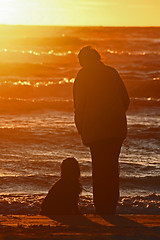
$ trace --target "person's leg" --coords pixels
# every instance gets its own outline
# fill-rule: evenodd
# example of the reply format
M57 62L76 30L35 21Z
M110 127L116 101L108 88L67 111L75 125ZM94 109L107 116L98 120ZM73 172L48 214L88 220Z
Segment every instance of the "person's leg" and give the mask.
M115 212L116 210L117 203L119 198L119 167L118 160L123 140L119 139L109 139L104 141L93 143L95 144L90 145L91 154L92 158L92 164L93 186L93 193L94 203L96 210L97 213L111 214Z

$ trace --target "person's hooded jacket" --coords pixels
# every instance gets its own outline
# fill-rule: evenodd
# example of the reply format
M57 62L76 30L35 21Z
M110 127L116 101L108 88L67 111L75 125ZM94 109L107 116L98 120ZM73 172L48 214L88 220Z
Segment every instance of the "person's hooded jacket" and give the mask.
M125 139L127 134L127 129L126 112L128 108L130 101L124 84L117 71L113 68L109 66L104 65L100 60L96 64L86 67L82 68L78 73L74 83L73 90L74 103L75 113L75 122L76 126L84 144L89 146L93 142L104 140L110 138L120 138Z

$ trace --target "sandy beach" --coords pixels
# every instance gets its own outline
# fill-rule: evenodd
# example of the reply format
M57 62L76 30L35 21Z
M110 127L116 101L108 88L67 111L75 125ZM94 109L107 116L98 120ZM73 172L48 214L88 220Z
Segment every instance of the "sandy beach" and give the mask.
M106 239L112 239L116 240L125 239L153 239L160 239L160 215L127 215L105 216L96 215L90 214L85 215L69 216L58 215L60 216L47 217L38 215L34 216L20 215L0 215L0 239L14 240L21 239L99 239L97 240Z

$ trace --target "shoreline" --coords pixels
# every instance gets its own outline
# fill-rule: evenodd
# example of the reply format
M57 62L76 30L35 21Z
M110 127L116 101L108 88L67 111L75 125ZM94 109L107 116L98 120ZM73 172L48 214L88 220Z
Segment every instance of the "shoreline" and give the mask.
M17 239L58 239L95 239L99 240L104 239L112 239L116 240L123 239L149 239L156 240L160 239L160 215L139 215L135 214L125 215L119 215L111 216L92 214L85 214L83 215L56 215L51 217L47 217L39 215L32 216L22 215L0 215L0 239Z

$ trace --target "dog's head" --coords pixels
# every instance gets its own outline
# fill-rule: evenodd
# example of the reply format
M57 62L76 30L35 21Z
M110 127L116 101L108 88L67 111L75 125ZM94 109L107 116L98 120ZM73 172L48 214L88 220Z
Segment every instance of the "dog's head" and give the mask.
M73 157L69 158L66 158L65 161L64 159L61 165L61 176L66 178L70 178L79 179L80 177L80 169L78 161Z

